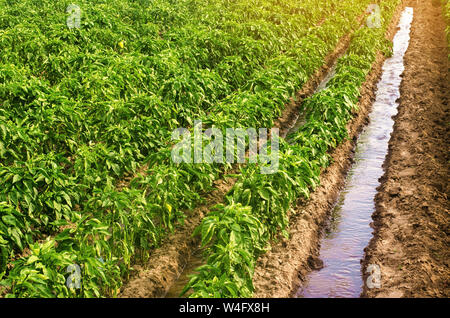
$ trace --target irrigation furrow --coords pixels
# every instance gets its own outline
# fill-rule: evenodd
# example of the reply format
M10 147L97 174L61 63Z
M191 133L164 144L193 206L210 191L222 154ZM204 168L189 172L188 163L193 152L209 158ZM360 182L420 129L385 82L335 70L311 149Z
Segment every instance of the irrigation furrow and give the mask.
M448 127L450 112L450 83L448 42L445 36L447 25L445 18L450 19L450 2L444 7L438 5L446 2L408 0L407 5L414 8L414 18L411 29L411 40L404 58L405 69L400 87L401 96L393 130L389 143L388 154L383 166L384 173L375 198L375 212L372 217L373 236L365 251L363 266L364 282L373 275L369 269L378 266L380 277L380 288L372 288L365 283L362 297L448 298L450 294L448 259L450 259L449 236L450 207L447 201L450 195L449 172L450 153L449 149L450 131Z
M350 37L348 34L338 46L325 67L318 71L316 78L307 83L308 88L308 92L299 92L297 96L302 96L286 110L281 118L277 121L276 125L281 131L280 136L284 138L296 127L298 128L300 116L292 115L292 109L295 109L296 113L301 115L303 113L298 111L303 99L314 94L323 89L334 74L336 66L337 66L338 58L344 55L349 44ZM201 248L197 247L176 282L172 285L165 296L170 298L177 297L189 281L189 275L195 272L195 269L199 266L204 264L204 262Z
M236 164L222 179L216 181L215 190L206 196L206 202L189 213L184 225L166 239L160 248L154 251L147 262L148 266L137 266L137 272L124 286L119 297L162 297L168 293L172 297L183 288L182 284L188 279L186 269L190 270L195 268L188 263L199 264L198 258L191 260L191 255L198 250L199 239L192 236L193 230L198 226L205 215L215 205L223 202L226 194L234 185L237 179L229 176L238 173L240 167ZM315 72L296 95L296 100L292 99L274 125L280 129L280 135L285 134L296 119L295 114L298 110L299 105L304 99L313 94L336 62L349 45L351 34L346 34L338 43L334 51L325 58L324 66ZM174 284L179 287L169 292L169 288ZM357 20L361 21L364 15ZM180 282L175 282L180 278Z
M320 234L330 212L333 207L344 184L345 177L352 163L352 155L357 137L368 121L368 116L375 98L374 92L382 71L382 63L386 57L379 51L370 73L366 76L366 80L360 90L360 98L357 115L348 123L347 128L350 137L330 153L334 162L322 172L320 179L320 186L311 194L311 198L307 202L301 201L291 210L290 221L290 239L280 238L280 242L274 245L271 251L261 256L256 267L253 281L255 288L254 297L291 297L302 284L307 276L312 270L322 268L322 263L318 257L320 238ZM391 40L394 35L396 26L400 16L402 5L399 5L386 32L386 37Z
M370 121L358 138L355 150L354 162L347 177L344 188L340 193L338 201L333 210L323 238L319 257L324 267L320 270L311 272L302 287L296 293L296 297L357 297L361 294L364 283L361 271L361 260L364 255L364 249L368 244L371 237L371 216L375 209L374 198L383 172L382 166L387 153L389 140L394 122L392 118L397 112L401 75L404 69L403 58L409 43L409 33L413 15L413 9L409 7L404 10L399 24L400 28L393 40L394 45L393 56L386 60L383 66L383 75L377 87L377 95L370 114Z

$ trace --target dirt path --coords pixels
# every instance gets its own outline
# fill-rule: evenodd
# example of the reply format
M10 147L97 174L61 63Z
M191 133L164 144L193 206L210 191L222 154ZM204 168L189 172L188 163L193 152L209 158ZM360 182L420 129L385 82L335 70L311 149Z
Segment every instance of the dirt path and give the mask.
M448 104L450 95L450 86L448 53L444 30L445 26L441 8L432 6L432 1L415 1L407 1L407 5L414 7L414 20L412 25L410 46L405 56L405 70L401 87L401 98L393 133L390 140L388 157L384 164L385 171L376 199L377 210L373 216L375 235L366 251L364 269L370 264L380 265L381 275L381 288L365 289L362 295L368 297L450 297L450 255L449 242L450 221L448 200L449 190L449 127L450 117Z

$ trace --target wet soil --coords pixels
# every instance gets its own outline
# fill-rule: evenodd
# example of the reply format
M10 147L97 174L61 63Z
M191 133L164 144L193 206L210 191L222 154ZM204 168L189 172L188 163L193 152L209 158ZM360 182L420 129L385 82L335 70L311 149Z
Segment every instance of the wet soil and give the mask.
M411 47L405 57L405 80L401 88L402 96L387 160L384 167L386 171L377 201L374 219L375 237L371 242L363 266L374 263L381 267L382 285L380 289L364 290L363 296L448 296L449 261L448 248L448 209L446 204L448 195L448 124L449 120L448 103L449 82L448 73L447 46L443 33L444 25L439 8L433 8L430 0L425 3L421 1L405 1L408 6L414 7L415 15L411 35ZM311 270L320 269L323 265L318 257L320 240L327 217L342 189L347 171L351 165L356 138L367 123L377 83L382 71L384 57L380 52L361 90L360 109L348 126L350 138L331 153L335 162L322 173L320 186L308 202L300 202L291 212L290 239L279 239L270 252L260 257L254 276L255 297L289 297L297 290ZM135 266L134 274L122 289L121 297L164 297L172 284L176 282L198 245L198 239L190 237L193 230L213 205L222 202L225 195L235 182L231 177L216 181L216 190L206 197L206 203L188 214L185 224L166 239L161 248L155 250L145 266ZM280 135L286 132L295 120L299 105L304 98L312 94L327 73L337 56L343 52L348 44L349 37L342 39L337 49L327 57L326 65L314 75L297 96L287 107L275 126L280 128ZM386 36L392 40L403 6L399 6Z
M388 150L388 144L394 123L393 117L397 112L398 105L397 101L400 96L401 75L404 70L404 64L403 57L408 47L410 28L413 17L413 11L412 7L406 7L402 14L398 30L393 40L393 55L384 62L382 76L377 85L376 98L369 116L369 123L363 130L358 138L355 150L354 161L346 178L344 189L340 193L336 206L332 210L325 232L320 244L320 258L324 264L324 268L310 273L307 280L295 295L299 297L349 297L356 298L360 296L364 284L361 269L361 260L364 256L364 250L372 237L370 225L375 208L375 197L383 171L382 165L385 160Z
M226 194L237 180L234 178L226 177L215 182L213 193L208 194L205 199L207 201L192 211L188 212L184 224L176 229L174 233L168 236L163 242L161 247L154 250L146 264L140 265L134 265L131 277L124 285L121 290L119 297L126 298L147 298L164 297L171 286L182 273L192 254L196 250L199 243L199 237L192 237L193 230L200 224L202 219L210 210L215 205L223 202ZM235 168L229 173L237 173L237 168Z
M371 264L379 265L381 273L381 288L364 288L363 297L450 297L450 253L449 244L450 220L448 199L449 193L449 117L450 82L447 43L445 37L445 24L440 7L433 6L431 1L407 1L407 5L414 7L415 16L411 31L411 42L405 57L405 69L400 89L401 93L399 111L395 118L394 130L389 143L389 153L384 165L385 172L376 197L376 211L373 217L374 237L367 248L363 266L364 270Z
M307 202L300 202L292 209L290 220L290 239L279 238L279 242L273 246L271 251L261 256L256 267L253 281L255 288L254 297L266 298L271 297L275 298L292 296L306 280L307 275L313 270L321 269L323 265L319 258L320 240L329 215L333 208L344 185L346 175L353 161L353 156L357 137L368 122L368 118L375 96L376 86L382 72L382 67L385 57L379 53L365 82L360 90L361 96L358 106L359 110L347 126L350 138L337 147L331 154L334 162L322 172L320 179L320 185ZM387 31L387 38L392 39L397 30L396 26L404 6L399 6Z
M216 181L214 186L215 190L205 197L205 203L187 214L185 224L177 228L174 233L165 239L161 247L154 250L146 264L134 265L130 277L121 289L119 296L124 298L133 297L149 298L164 297L172 286L178 279L182 274L194 252L198 249L199 237L192 237L193 231L214 205L224 202L226 193L230 190L237 180L226 176L230 174L235 174L239 172L239 166L235 165L224 178ZM350 33L341 38L334 51L326 57L324 65L312 75L308 81L290 102L286 106L282 114L273 126L280 129L280 136L285 136L296 120L299 108L304 98L311 96L328 73L338 58L348 47L350 40ZM170 298L175 296L171 293Z

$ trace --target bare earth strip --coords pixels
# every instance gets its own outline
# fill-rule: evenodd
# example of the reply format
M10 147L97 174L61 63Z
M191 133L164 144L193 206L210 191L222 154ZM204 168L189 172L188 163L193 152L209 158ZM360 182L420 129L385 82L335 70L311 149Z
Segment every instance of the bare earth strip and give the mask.
M318 259L321 235L326 219L335 203L340 191L344 185L345 177L352 163L354 149L358 135L368 122L368 118L375 96L375 89L382 72L381 68L385 59L384 54L378 53L371 71L366 78L365 82L360 90L361 96L358 106L359 110L347 126L350 138L337 147L331 154L333 158L333 162L327 169L322 172L320 179L320 185L307 202L299 202L291 212L289 239L280 238L280 242L273 246L272 250L259 258L253 281L255 288L254 298L279 298L292 296L301 285L310 271L321 266L321 262ZM387 32L386 37L392 40L404 5L399 5L394 15Z
M408 5L414 7L414 20L412 25L410 46L405 56L405 70L401 87L401 96L398 114L395 118L394 130L390 140L388 157L384 164L385 174L382 178L376 200L376 211L373 216L375 235L366 251L364 266L375 264L379 265L381 270L381 289L364 289L363 296L369 297L450 297L450 257L449 240L450 220L448 200L449 192L449 107L450 87L448 50L444 32L445 26L441 7L433 7L430 1L409 1Z
M187 213L187 217L184 225L180 227L163 242L162 246L154 251L151 255L149 260L145 266L135 265L131 279L125 283L121 290L119 297L142 297L151 298L164 296L183 271L191 255L196 249L199 243L198 238L192 238L192 232L201 222L203 218L210 210L213 206L224 201L225 195L232 187L237 179L226 177L215 182L215 189L211 194L207 195L205 203L194 210ZM281 116L273 126L280 129L280 135L284 136L292 124L299 107L302 103L303 99L313 94L320 83L325 77L337 59L348 47L350 40L350 35L345 35L339 42L334 51L327 56L323 67L316 71L316 72L296 95L296 100L292 100L286 107ZM235 166L228 174L234 174L239 172L239 167ZM358 19L362 20L363 16Z

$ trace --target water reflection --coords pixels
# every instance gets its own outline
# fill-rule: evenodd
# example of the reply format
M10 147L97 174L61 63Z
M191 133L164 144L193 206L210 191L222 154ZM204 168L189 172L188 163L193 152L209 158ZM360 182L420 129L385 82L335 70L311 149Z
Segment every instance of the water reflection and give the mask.
M413 14L413 8L406 8L403 13L399 24L400 28L394 38L393 56L384 62L382 77L377 87L377 94L370 117L370 122L358 138L355 154L355 161L346 179L345 189L341 192L337 203L331 214L330 223L327 227L321 244L320 257L324 263L324 267L319 271L315 271L310 274L304 287L298 290L296 297L359 297L363 285L360 261L364 255L364 249L372 237L370 225L371 216L375 209L374 198L379 184L378 180L383 174L382 165L388 150L389 139L394 123L392 118L397 112L397 100L400 96L399 88L404 67L403 58L409 43L409 35Z

